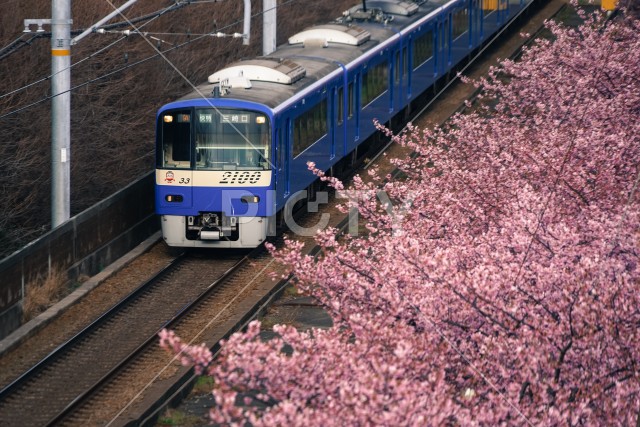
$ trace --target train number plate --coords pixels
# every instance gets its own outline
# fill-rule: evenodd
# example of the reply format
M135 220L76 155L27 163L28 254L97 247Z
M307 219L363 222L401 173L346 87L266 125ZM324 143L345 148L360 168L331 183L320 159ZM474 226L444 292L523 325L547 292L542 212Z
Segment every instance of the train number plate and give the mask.
M218 184L226 185L241 184L257 184L260 180L262 176L262 171L228 171L223 173L223 175Z

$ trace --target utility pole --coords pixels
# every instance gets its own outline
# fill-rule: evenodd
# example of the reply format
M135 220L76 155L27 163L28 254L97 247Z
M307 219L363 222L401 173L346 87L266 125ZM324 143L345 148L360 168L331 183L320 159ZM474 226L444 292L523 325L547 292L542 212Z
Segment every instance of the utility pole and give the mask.
M31 32L31 25L37 25L37 32L44 32L43 25L51 25L51 54L52 58L51 89L52 102L51 111L51 152L52 156L51 167L51 219L52 229L56 228L70 218L70 165L71 158L70 135L70 88L71 74L70 67L71 63L70 52L71 46L87 35L93 32L96 28L136 2L138 0L130 0L115 11L75 38L71 41L71 0L52 0L52 19L24 19L24 32Z
M70 218L70 163L71 159L70 140L70 117L71 47L87 35L94 32L97 28L138 1L130 0L78 36L71 40L71 0L52 0L52 19L24 19L24 32L31 32L30 26L37 25L37 32L43 32L43 25L50 24L52 29L51 44L52 67L51 80L51 90L52 102L51 113L52 125L51 148L52 152L51 193L51 217L52 229L57 227ZM251 5L250 0L243 0L244 6L243 44L248 46L250 38L250 27ZM273 41L275 51L275 10L276 0L265 0L265 10L269 7L273 14L273 34L269 36Z
M51 45L52 71L51 93L52 101L51 117L52 121L52 182L51 190L52 204L51 228L55 228L70 219L70 119L70 59L71 5L70 0L53 0L51 25L52 29Z
M263 0L263 55L267 55L275 51L277 42L276 35L277 11L276 12L277 0Z
M243 35L243 45L250 45L250 33L251 11L251 0L243 0L244 6L244 12Z

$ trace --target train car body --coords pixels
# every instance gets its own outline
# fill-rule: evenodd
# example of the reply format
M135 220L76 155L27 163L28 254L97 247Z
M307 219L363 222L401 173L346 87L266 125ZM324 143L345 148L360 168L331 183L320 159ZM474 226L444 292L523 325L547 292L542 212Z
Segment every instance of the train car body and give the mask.
M156 146L156 213L160 215L163 238L170 247L250 248L258 246L275 233L275 216L297 199L300 191L307 189L316 178L308 171L308 162L314 162L319 169L327 170L352 155L364 141L376 132L374 120L385 124L403 112L422 94L476 50L518 13L527 7L532 0L464 0L442 1L368 0L365 7L355 6L334 22L310 28L295 35L270 55L235 63L210 75L207 82L183 98L163 106L157 113Z

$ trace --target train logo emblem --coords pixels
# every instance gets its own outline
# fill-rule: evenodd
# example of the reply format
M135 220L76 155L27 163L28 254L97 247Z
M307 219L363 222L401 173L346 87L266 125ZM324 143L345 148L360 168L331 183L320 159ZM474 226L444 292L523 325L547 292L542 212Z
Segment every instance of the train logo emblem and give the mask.
M169 183L173 183L174 179L174 173L171 171L167 171L165 177L165 182Z

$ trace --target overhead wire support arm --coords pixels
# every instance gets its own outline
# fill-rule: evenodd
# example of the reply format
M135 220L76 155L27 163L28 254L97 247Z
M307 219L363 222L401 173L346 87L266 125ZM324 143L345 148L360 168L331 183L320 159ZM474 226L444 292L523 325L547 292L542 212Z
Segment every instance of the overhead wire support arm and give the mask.
M110 20L115 16L118 15L126 9L131 6L139 0L130 0L97 22L92 26L71 40L71 45L75 45L77 43L82 39L88 35L94 32L102 25Z
M52 148L51 224L53 229L70 219L70 165L71 157L70 134L70 65L71 48L88 35L96 32L104 24L137 2L137 0L130 0L118 7L112 12L75 37L71 39L71 0L52 0L52 19L29 19L24 21L25 28L24 32L31 33L30 26L36 25L38 34L44 34L43 25L50 25L52 29L51 34L51 44L52 66L51 80L52 104L51 112L52 122ZM242 36L244 45L248 45L250 38L251 4L250 0L244 0L244 24ZM176 5L181 5L184 1L176 1Z
M126 9L138 1L139 0L130 0L100 20L71 40L71 45L74 45L89 34L100 32L99 30L101 26ZM244 0L243 34L235 33L231 37L243 39L243 45L249 45L250 37L251 9L251 0ZM229 37L229 35L224 35L225 37ZM35 22L31 23L35 25ZM133 34L133 31L129 32Z

